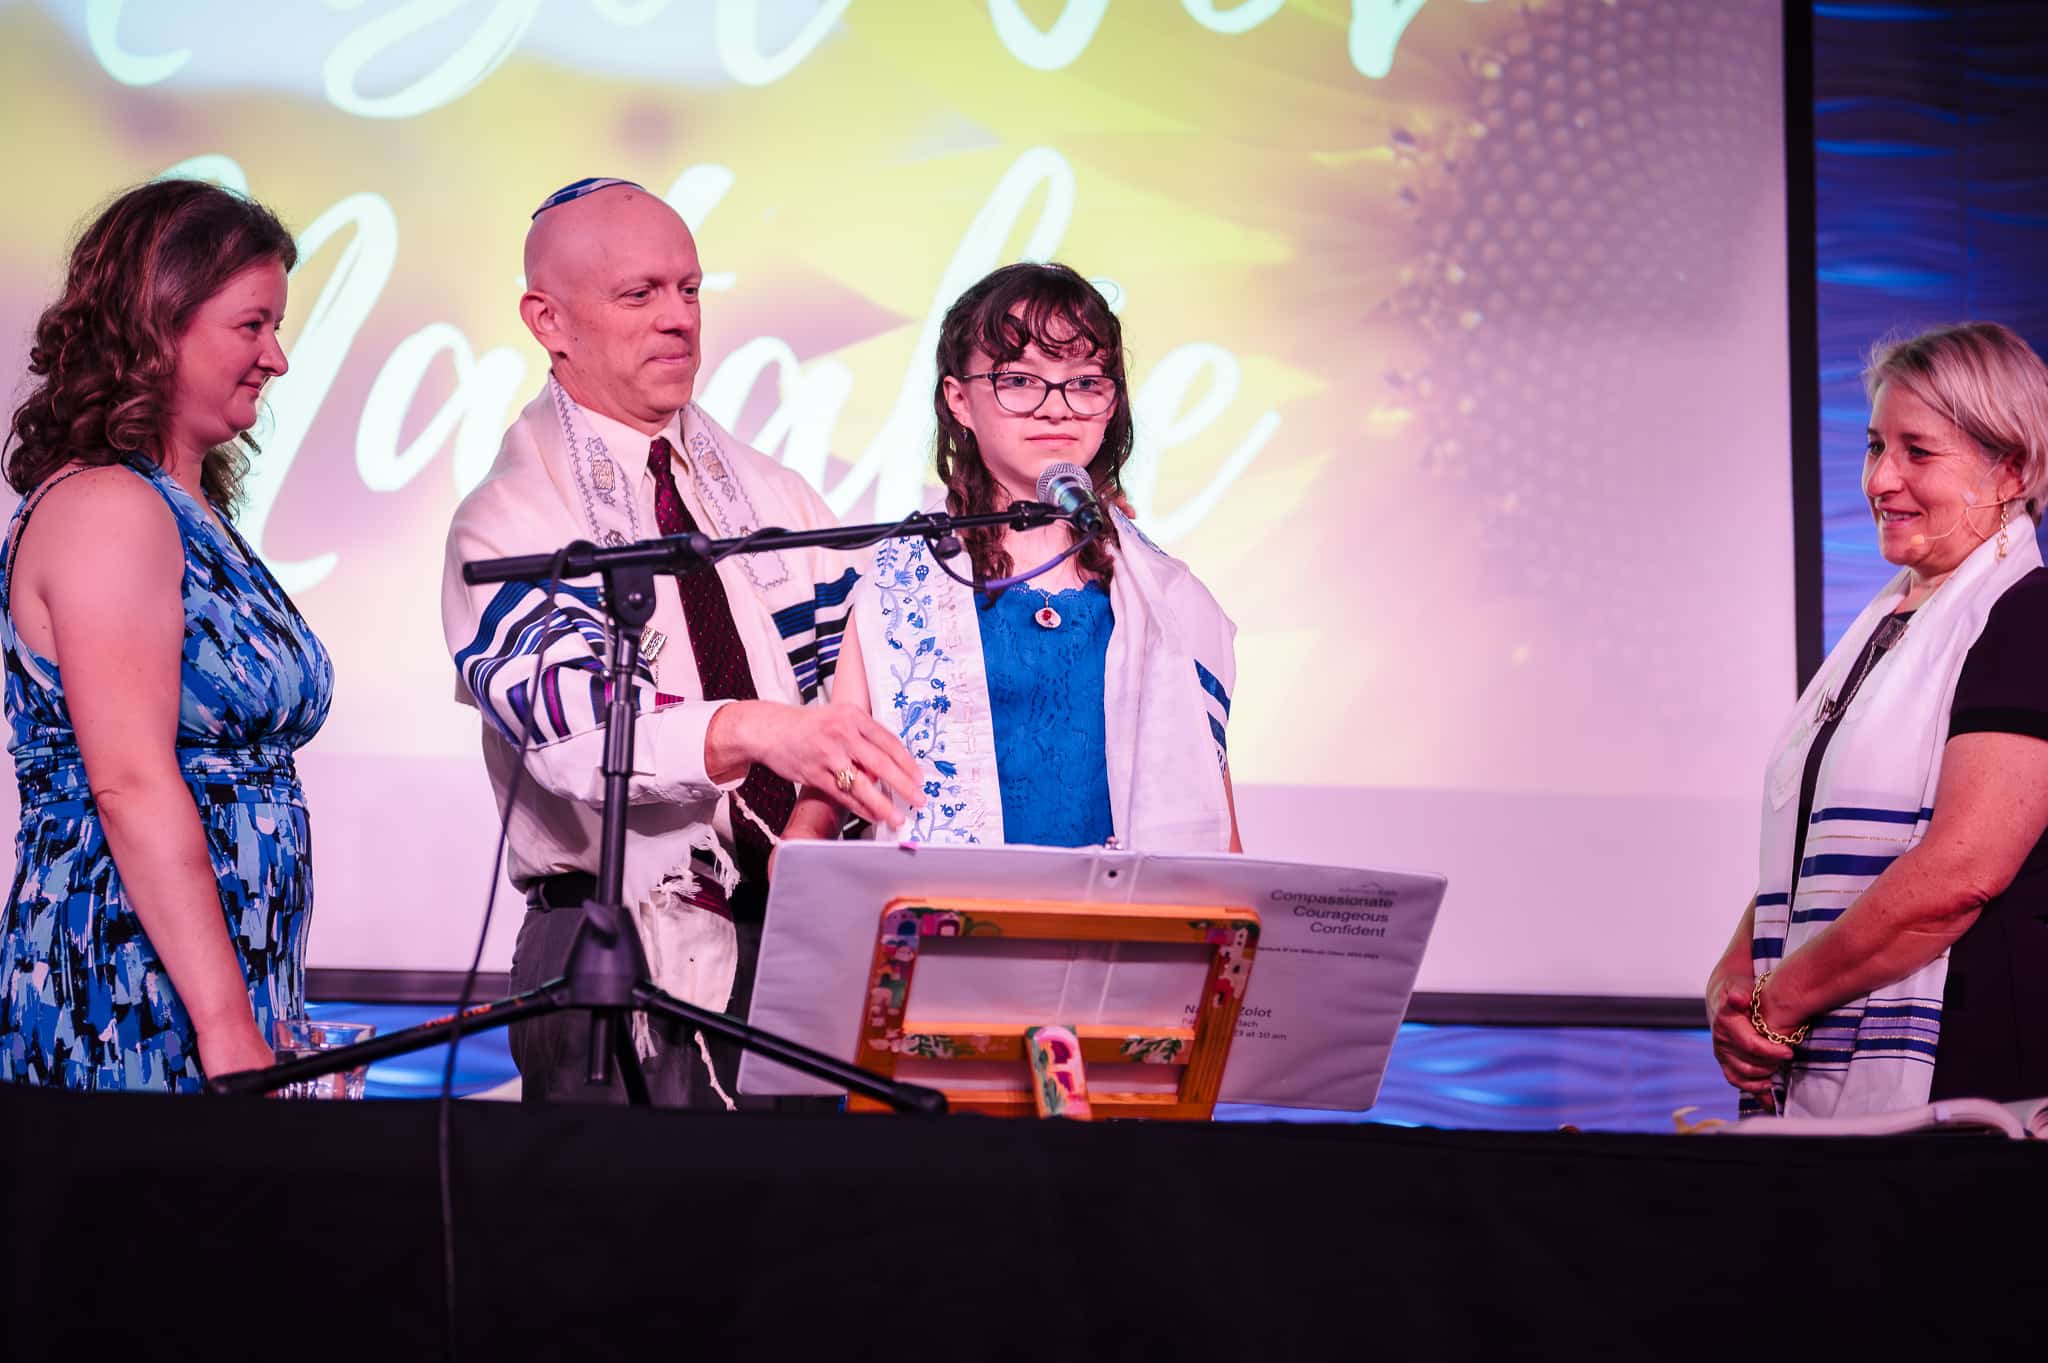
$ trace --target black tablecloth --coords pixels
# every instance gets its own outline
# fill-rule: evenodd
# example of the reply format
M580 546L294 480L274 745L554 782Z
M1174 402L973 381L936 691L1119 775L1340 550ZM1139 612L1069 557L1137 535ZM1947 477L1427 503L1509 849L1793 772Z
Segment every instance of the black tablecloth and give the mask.
M1966 1339L2012 1337L2048 1317L2048 1146L1953 1135L1877 1142L1479 1133L1360 1126L1103 1124L669 1113L462 1103L453 1112L459 1339L463 1358L820 1356L952 1358L1625 1357L1953 1356ZM0 1086L0 1161L6 1165L6 1348L16 1358L439 1357L445 1325L434 1103L325 1104L45 1093Z

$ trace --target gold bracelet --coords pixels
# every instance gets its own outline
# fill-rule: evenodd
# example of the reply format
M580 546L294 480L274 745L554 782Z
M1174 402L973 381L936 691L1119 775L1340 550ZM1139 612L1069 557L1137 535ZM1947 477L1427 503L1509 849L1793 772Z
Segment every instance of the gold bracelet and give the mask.
M1771 1029L1763 1019L1761 1001L1765 985L1774 972L1767 971L1756 979L1753 989L1749 1016L1754 1030L1767 1041L1793 1048L1803 1043L1809 1034L1810 1023L1802 1022L1789 1034L1781 1034Z

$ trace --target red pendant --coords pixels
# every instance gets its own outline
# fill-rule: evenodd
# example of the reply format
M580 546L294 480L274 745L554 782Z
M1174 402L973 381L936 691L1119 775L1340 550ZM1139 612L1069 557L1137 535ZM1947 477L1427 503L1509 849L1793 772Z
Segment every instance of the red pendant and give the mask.
M1034 616L1035 622L1041 627L1049 630L1057 628L1062 622L1061 617L1054 608L1047 604L1037 611Z

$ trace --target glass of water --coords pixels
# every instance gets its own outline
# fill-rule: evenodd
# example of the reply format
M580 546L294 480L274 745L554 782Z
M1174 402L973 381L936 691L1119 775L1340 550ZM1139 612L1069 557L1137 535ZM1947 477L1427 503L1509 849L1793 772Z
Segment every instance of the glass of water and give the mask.
M297 1016L275 1020L274 1050L279 1062L310 1057L365 1041L374 1035L375 1025ZM368 1065L364 1064L350 1069L284 1085L275 1092L278 1097L290 1099L360 1099L364 1098Z

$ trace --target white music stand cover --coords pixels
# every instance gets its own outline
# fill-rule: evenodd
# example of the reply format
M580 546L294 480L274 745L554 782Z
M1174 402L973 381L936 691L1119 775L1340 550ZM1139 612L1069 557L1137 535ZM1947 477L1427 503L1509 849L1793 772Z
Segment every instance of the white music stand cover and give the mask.
M852 842L790 842L779 848L748 1021L828 1053L852 1058L884 905L896 899L978 899L1253 907L1262 929L1218 1101L1362 1111L1374 1100L1447 884L1440 875L1300 864L1223 853L1160 855L1100 848L940 847ZM906 1022L1028 1016L1070 1025L1166 1022L1191 1005L1206 969L1193 952L1108 943L1027 943L975 938L935 954L928 942L906 1006ZM830 1094L843 1091L748 1053L738 1077L742 1092L765 1095ZM964 1067L955 1063L944 1072L957 1088ZM990 1076L986 1085L1016 1084L1014 1077ZM919 1079L905 1064L898 1078Z

